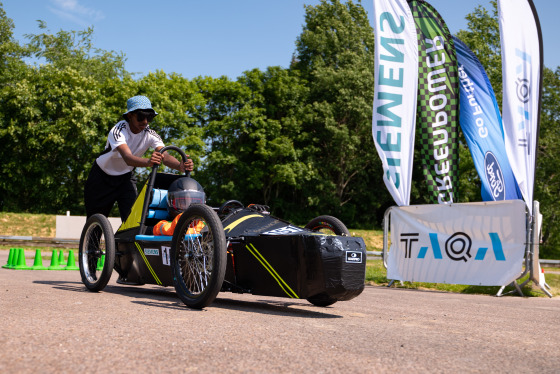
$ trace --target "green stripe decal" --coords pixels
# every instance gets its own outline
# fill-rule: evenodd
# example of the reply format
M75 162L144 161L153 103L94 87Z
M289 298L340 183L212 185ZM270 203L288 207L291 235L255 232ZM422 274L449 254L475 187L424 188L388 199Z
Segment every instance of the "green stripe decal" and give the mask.
M299 297L287 284L279 275L263 256L260 254L253 244L250 244L245 246L249 251L263 266L271 275L276 281L285 293L291 298L295 298L299 299Z
M158 285L162 285L161 281L160 281L155 272L149 263L142 249L138 243L136 241L135 244L139 251L148 269L152 275L154 279Z

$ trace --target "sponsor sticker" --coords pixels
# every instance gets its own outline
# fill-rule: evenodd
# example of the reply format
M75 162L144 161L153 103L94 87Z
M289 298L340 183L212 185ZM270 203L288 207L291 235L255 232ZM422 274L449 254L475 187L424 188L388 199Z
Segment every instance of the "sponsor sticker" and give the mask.
M356 251L346 251L346 263L362 263L362 252Z
M159 249L155 248L144 248L144 251L145 255L152 255L159 256Z
M485 171L487 182L491 189L491 193L492 197L495 201L504 200L506 195L505 188L505 183L502 171L497 159L492 152L487 152L485 156Z
M284 227L266 232L262 233L262 235L288 235L305 231L304 229L294 226L290 225L285 227Z
M172 248L167 246L163 246L161 247L162 251L162 261L163 265L171 266L170 265L170 248Z

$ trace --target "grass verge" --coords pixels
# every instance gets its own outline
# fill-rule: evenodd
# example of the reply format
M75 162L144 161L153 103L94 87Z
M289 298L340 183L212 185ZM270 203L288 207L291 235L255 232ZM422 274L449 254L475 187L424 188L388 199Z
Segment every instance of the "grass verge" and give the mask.
M32 214L22 213L8 213L0 212L0 235L9 236L23 236L54 237L56 230L56 220L55 215ZM501 287L495 286L478 286L413 282L395 282L393 287L413 289L424 289L458 293L495 295ZM390 283L386 276L387 272L381 260L367 260L366 283L373 285L386 286ZM354 230L349 230L353 236L361 236L365 241L368 251L382 251L383 243L383 232L379 230ZM560 268L545 268L546 283L551 287L550 292L555 296L560 294ZM38 247L21 247L28 251L41 250L43 260L51 259L54 248L57 252L63 248ZM529 282L522 290L525 296L546 296L533 282ZM9 246L0 246L0 250L10 250ZM509 286L504 290L505 294L514 288ZM526 278L517 281L520 285ZM67 256L69 249L63 249Z
M393 282L393 287L411 289L435 290L445 292L451 292L469 294L475 294L496 295L501 286L479 286L435 283L411 282ZM388 286L389 282L386 270L381 260L368 260L366 270L366 284L382 286ZM560 269L556 268L544 268L545 273L546 283L552 288L548 291L554 296L560 295ZM533 282L528 282L522 289L523 294L526 296L548 297ZM506 294L514 290L514 286L507 286L502 293ZM517 284L522 284L529 276L525 276L524 278L517 280ZM518 295L516 291L512 295Z

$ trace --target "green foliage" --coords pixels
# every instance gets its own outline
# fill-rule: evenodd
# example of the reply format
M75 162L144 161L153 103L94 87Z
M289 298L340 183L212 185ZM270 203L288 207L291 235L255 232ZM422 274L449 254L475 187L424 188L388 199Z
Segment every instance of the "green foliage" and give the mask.
M379 222L379 207L391 203L381 180L382 172L371 134L371 125L374 81L374 35L364 10L360 3L323 0L318 6L306 6L306 20L304 28L296 43L297 48L292 69L299 71L308 84L310 92L306 100L307 108L304 119L302 133L297 146L303 150L303 159L314 171L309 181L303 185L299 204L315 215L327 211L338 216L345 221L360 224Z
M502 98L502 74L501 51L498 18L497 1L491 0L492 14L482 6L478 6L474 11L466 16L469 30L460 30L457 35L475 54L485 69L492 85L498 102L501 108Z
M331 214L343 220L349 227L364 228L380 227L384 211L394 203L383 183L381 165L371 135L371 126L374 80L374 34L360 1L322 0L317 6L306 6L305 21L289 68L271 67L246 71L237 79L202 77L189 80L177 74L158 71L136 79L124 69L125 56L121 53L96 49L92 43L93 30L48 32L44 22L39 22L40 34L27 35L28 43L22 46L13 39L13 23L0 5L0 137L3 165L0 169L0 211L62 213L70 209L75 214L83 213L83 185L95 156L104 148L109 130L121 118L127 98L140 94L148 96L159 114L151 125L162 137L165 143L182 147L195 161L195 176L208 192L210 204L216 206L229 199L271 206L273 214L301 224L320 214ZM555 200L560 193L558 174L559 137L560 71L545 69L544 91L535 193L544 217L541 257L560 258L559 207ZM501 60L496 1L492 1L491 12L479 6L467 16L468 28L457 34L475 53L485 67L498 99L501 104ZM466 201L480 201L480 181L465 142L461 137L460 150L460 199ZM412 203L426 203L420 187L423 183L420 162L415 162L411 198ZM142 180L149 171L137 168ZM37 64L28 64L29 58Z
M535 193L535 200L539 201L541 213L543 217L541 258L560 258L560 207L558 200L560 193L560 171L559 167L560 161L560 114L557 110L560 106L560 66L554 71L546 68L544 72L544 78L539 143L537 158Z
M282 206L283 193L294 189L302 178L305 178L309 171L306 165L300 161L300 151L295 149L293 139L297 138L302 123L298 116L300 99L307 92L297 76L280 67L269 67L264 73L258 69L246 72L235 82L223 77L218 79L206 78L198 78L196 82L207 101L206 106L197 113L198 126L204 129L204 138L208 151L199 180L205 187L212 202L217 205L228 199L237 199L247 204L252 203Z
M110 53L92 54L90 40L92 30L79 34L60 31L57 35L43 34L30 36L31 42L24 48L20 48L21 53L31 51L36 57L46 59L47 63L39 66L30 66L23 63L7 63L1 79L0 106L0 141L4 146L0 151L4 163L0 173L0 197L3 210L54 213L68 210L81 211L83 185L93 158L104 146L97 140L100 134L104 133L113 111L106 103L102 87L125 77L122 58Z

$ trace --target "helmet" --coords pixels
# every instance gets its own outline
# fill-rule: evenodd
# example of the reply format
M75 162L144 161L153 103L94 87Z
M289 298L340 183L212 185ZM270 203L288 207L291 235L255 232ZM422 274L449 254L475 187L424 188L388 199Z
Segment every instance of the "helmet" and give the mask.
M172 219L185 210L193 203L205 203L205 194L201 185L195 180L189 177L182 177L172 182L168 189L167 199L168 207L168 212Z

